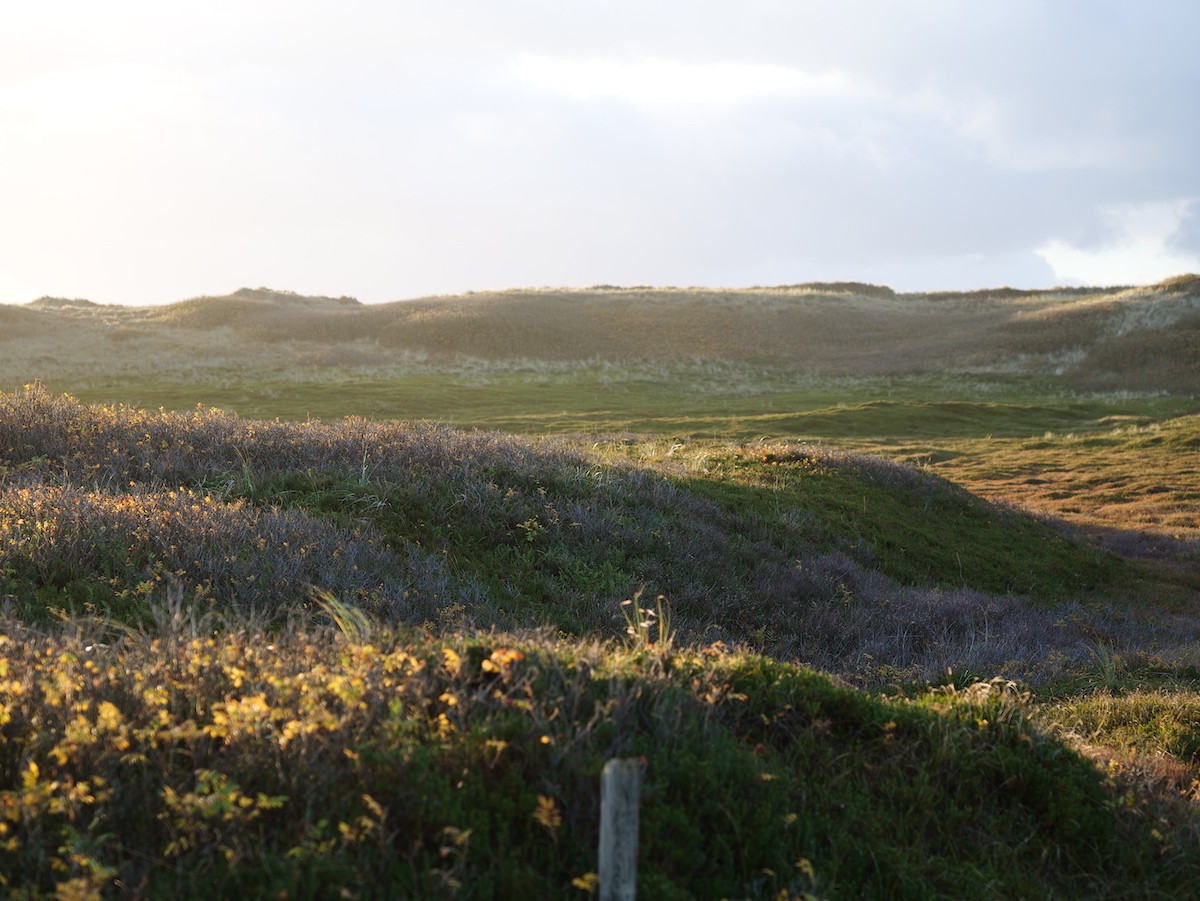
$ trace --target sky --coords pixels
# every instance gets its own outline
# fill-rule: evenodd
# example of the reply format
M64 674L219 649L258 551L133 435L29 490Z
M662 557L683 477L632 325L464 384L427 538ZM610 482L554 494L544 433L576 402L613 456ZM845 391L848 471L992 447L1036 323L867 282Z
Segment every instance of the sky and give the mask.
M865 281L907 291L1148 283L1200 268L1200 4L1192 0L257 0L105 0L41 0L0 10L0 302L24 303L43 295L142 305L261 287L378 301L519 287L613 285L743 287L834 280Z

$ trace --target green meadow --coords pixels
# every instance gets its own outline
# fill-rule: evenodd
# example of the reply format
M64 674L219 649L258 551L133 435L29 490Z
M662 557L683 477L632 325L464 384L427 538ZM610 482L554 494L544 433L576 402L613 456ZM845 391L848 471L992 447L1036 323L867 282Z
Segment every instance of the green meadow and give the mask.
M186 410L199 404L227 409L252 418L335 419L350 415L381 419L436 420L459 426L534 435L629 433L737 441L806 439L828 441L976 437L1012 437L1103 429L1113 417L1148 423L1191 411L1193 401L1175 396L1068 393L1057 385L1026 379L991 381L931 377L781 378L772 369L743 366L729 373L708 365L645 368L617 374L583 362L574 366L520 367L481 374L465 368L379 379L366 372L359 377L272 379L269 373L251 382L215 381L211 383L115 382L72 390L79 397L100 402L118 402L151 409Z
M598 893L599 772L610 758L637 758L643 776L637 885L642 898L1187 897L1200 875L1200 416L1200 279L1183 277L1145 288L911 296L855 283L723 291L644 288L509 292L378 305L255 289L148 310L50 298L0 310L0 880L9 897L586 898Z

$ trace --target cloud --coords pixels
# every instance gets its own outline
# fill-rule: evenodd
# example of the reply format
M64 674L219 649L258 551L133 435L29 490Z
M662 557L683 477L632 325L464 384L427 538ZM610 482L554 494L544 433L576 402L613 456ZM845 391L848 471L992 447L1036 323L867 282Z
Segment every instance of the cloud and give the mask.
M60 69L0 87L0 124L11 117L20 119L26 128L39 127L58 132L113 130L134 126L148 115L162 114L188 105L181 95L186 91L186 82L160 67L137 63L112 63L85 67Z
M978 148L989 162L1002 169L1027 173L1062 171L1132 171L1157 163L1165 151L1157 136L1140 133L1123 133L1113 112L1102 112L1090 117L1070 116L1065 109L1052 117L1030 109L1029 97L1014 98L993 94L957 97L944 92L926 90L912 96L896 98L898 108L942 121L967 144Z
M616 98L640 107L674 109L680 106L724 106L760 99L787 96L812 97L853 97L863 90L847 73L834 70L814 73L783 65L723 61L687 62L656 58L629 60L596 57L580 59L523 54L514 61L512 68L517 77L542 90L562 93L577 99Z
M1199 68L1190 44L1200 25L1200 6L1169 0L1128 4L1075 0L966 4L945 0L746 0L737 4L708 0L547 4L544 0L336 3L331 0L212 0L186 11L150 0L57 0L14 8L0 52L0 301L62 293L115 301L153 302L258 283L384 300L424 293L530 284L615 282L744 284L856 277L919 289L1013 283L1035 286L1060 271L1096 273L1104 253L1157 259L1166 268L1200 250L1200 216L1168 206L1154 228L1129 211L1161 198L1200 198L1200 118L1192 115ZM1177 231L1164 239L1174 209Z
M1100 210L1100 217L1111 230L1111 237L1100 246L1080 247L1061 240L1052 240L1038 248L1037 252L1051 267L1060 282L1094 285L1150 284L1171 276L1188 272L1200 272L1200 252L1180 248L1175 242L1188 220L1194 216L1196 197L1176 200L1106 206Z

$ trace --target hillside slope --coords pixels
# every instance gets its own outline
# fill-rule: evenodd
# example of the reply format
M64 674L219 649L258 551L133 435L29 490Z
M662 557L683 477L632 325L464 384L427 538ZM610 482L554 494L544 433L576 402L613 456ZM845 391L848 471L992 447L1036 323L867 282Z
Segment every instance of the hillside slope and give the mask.
M21 308L0 308L0 385L9 388L37 377L51 383L103 372L111 376L162 371L266 371L279 368L388 367L421 361L690 362L701 360L765 362L794 371L834 376L949 373L1046 376L1076 389L1195 392L1200 382L1200 278L1183 277L1145 288L1030 291L1005 290L933 295L897 294L885 288L848 284L728 290L623 288L513 290L362 306L350 298L307 297L264 289L244 289L226 297L204 297L156 308L127 308L45 298Z
M512 628L547 626L573 634L622 634L621 602L637 594L666 597L680 640L736 642L857 678L898 675L933 679L950 668L1043 680L1089 653L1083 631L1056 623L1060 610L1098 592L1119 590L1133 575L1126 565L1021 514L993 507L936 477L875 458L802 448L771 455L731 451L690 461L620 462L575 447L430 426L348 420L340 424L252 422L212 410L175 414L89 406L33 388L0 399L0 600L33 620L91 611L139 622L147 598L177 584L212 609L279 617L327 591L389 623ZM1115 643L1140 640L1136 616L1110 636Z

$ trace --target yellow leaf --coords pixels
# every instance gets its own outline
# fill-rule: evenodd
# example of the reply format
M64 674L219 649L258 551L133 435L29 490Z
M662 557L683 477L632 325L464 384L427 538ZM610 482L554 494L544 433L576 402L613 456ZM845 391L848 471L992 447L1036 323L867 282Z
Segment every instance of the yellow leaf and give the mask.
M382 820L384 816L384 810L380 804L368 794L363 794L362 799L364 803L368 808L376 819Z
M598 889L599 883L599 875L593 872L588 872L579 877L574 878L571 882L572 886L587 892L593 893Z
M102 701L98 707L97 726L101 731L115 731L119 728L123 721L123 717L119 709L112 703L108 701Z
M562 825L562 815L554 798L539 794L536 808L533 814L534 820L553 833Z

